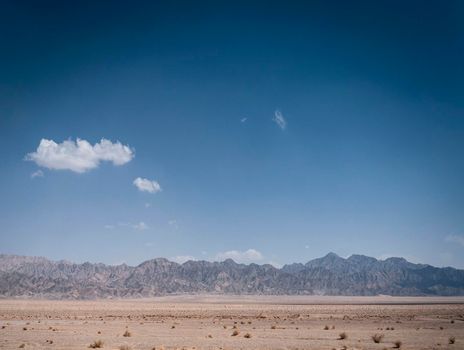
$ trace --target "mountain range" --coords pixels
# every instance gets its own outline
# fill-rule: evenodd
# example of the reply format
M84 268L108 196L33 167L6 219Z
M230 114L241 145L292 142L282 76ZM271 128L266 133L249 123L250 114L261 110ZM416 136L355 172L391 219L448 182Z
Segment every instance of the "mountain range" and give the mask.
M239 264L230 259L220 262L190 261L180 264L161 258L145 261L137 266L119 265L107 265L100 263L85 263L79 264L66 261L52 261L45 258L0 254L0 297L26 297L60 299L131 298L156 296L174 294L228 294L283 295L336 295L363 296L380 295L413 296L435 295L448 296L464 295L464 271L449 267L439 268L423 264L414 264L402 258L391 258L381 260L361 255L353 255L346 259L330 252L324 257L312 260L305 264L296 263L277 268L268 264Z

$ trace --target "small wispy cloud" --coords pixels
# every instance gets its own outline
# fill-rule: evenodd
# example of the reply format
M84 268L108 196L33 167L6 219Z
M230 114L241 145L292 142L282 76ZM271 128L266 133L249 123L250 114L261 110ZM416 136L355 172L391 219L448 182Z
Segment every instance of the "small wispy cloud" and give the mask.
M445 241L451 243L455 243L460 245L464 247L464 235L449 235L445 237Z
M179 227L177 220L172 219L174 220L169 220L168 223L168 225L175 229L176 231Z
M156 193L161 191L162 190L160 185L157 181L151 180L145 178L137 177L133 182L133 184L137 187L139 191L152 193Z
M257 262L263 260L263 256L262 253L255 249L249 249L245 251L232 250L223 252L216 254L215 260L222 261L227 259L231 259L237 262L244 263Z
M32 178L30 179L33 179L37 177L44 177L44 175L43 171L39 169L40 170L34 171L36 172L31 173L30 177Z
M194 257L189 255L178 255L180 256L175 256L170 258L169 260L176 262L180 264L182 264L186 262L192 260L190 261L194 261L198 260Z
M285 130L287 125L286 119L285 119L283 115L279 110L275 110L273 119L272 120L283 130Z
M111 230L115 228L115 226L113 225L106 224L108 225L104 225L104 228L108 230Z
M134 156L134 152L129 146L121 144L119 141L114 143L110 140L104 139L93 145L87 141L78 138L76 141L68 140L58 143L52 140L44 139L41 140L35 152L27 153L25 160L35 162L38 166L55 170L68 170L79 173L83 173L92 169L97 168L102 161L108 161L118 166L128 163Z
M147 203L149 202L145 203L145 208L147 208L151 207L151 203Z
M133 225L133 228L137 230L142 231L147 230L149 228L148 225L143 222L139 222L139 223Z
M244 117L240 119L241 124L242 123L244 123L249 119L247 117Z

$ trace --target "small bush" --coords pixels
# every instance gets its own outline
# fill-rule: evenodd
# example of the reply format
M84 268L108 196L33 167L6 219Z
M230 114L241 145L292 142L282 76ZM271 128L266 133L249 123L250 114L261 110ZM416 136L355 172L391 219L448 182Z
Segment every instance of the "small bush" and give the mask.
M393 347L397 349L400 349L402 345L402 342L398 340L393 343L394 345Z
M347 339L348 336L347 335L345 332L343 332L339 334L339 340L342 340Z
M329 326L327 325L325 325L323 329L325 330L329 330Z
M131 337L132 334L127 329L123 334L124 337Z
M271 328L272 329L276 329L276 325L272 325Z
M449 344L455 344L455 337L453 336L449 338Z
M384 336L383 334L374 334L372 337L372 339L374 342L375 343L380 343Z
M237 336L239 333L239 331L235 330L232 334L231 336Z
M89 348L103 348L103 343L104 345L103 341L99 340L96 341L94 341L91 345L90 343Z
M244 336L244 338L251 338L251 334L250 333L246 333Z

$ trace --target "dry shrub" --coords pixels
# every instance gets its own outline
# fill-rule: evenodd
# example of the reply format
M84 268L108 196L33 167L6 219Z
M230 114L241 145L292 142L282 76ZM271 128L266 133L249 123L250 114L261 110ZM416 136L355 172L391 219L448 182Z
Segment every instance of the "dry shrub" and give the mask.
M94 341L91 345L90 343L89 348L103 348L104 343L103 342L102 340L98 340Z
M131 335L131 331L130 333L126 328L126 330L123 334L124 337L131 337L132 333Z
M376 343L380 343L384 336L383 334L375 334L371 337L375 344Z
M329 326L327 325L325 325L323 329L325 330L329 330Z
M455 337L453 336L452 335L449 339L449 344L455 344Z
M21 348L25 348L25 344L23 343L18 347Z
M347 339L348 336L347 335L345 332L343 332L339 334L339 340L342 340Z
M246 333L244 336L244 338L251 338L251 334L250 333Z
M398 340L393 343L394 345L393 347L397 349L400 349L402 345L402 342Z
M231 336L237 336L239 333L238 329L237 331L236 329L232 334Z
M273 325L272 324L271 329L276 329L276 327L277 326Z

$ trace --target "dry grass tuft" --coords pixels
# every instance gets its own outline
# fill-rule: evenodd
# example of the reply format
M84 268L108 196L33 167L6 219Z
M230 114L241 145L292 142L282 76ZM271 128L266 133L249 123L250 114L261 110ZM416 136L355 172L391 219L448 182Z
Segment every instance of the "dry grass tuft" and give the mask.
M453 336L449 337L449 344L455 344L455 338L456 337Z
M23 342L20 346L19 344L19 348L25 348L25 344Z
M271 328L272 329L276 329L276 325L272 325Z
M246 333L244 336L244 338L251 338L252 337L250 333Z
M393 343L394 344L393 348L400 349L402 345L402 342L398 340Z
M123 334L124 337L131 337L132 334L127 329Z
M239 331L237 330L235 330L232 334L231 336L235 336L239 335Z
M100 340L98 340L94 341L91 345L90 343L89 348L103 348L104 342Z
M327 325L325 325L323 329L325 330L329 330L329 326Z
M371 337L375 344L376 343L380 343L384 336L383 334L375 334Z
M343 332L339 334L339 340L342 340L347 339L348 335L344 332Z

